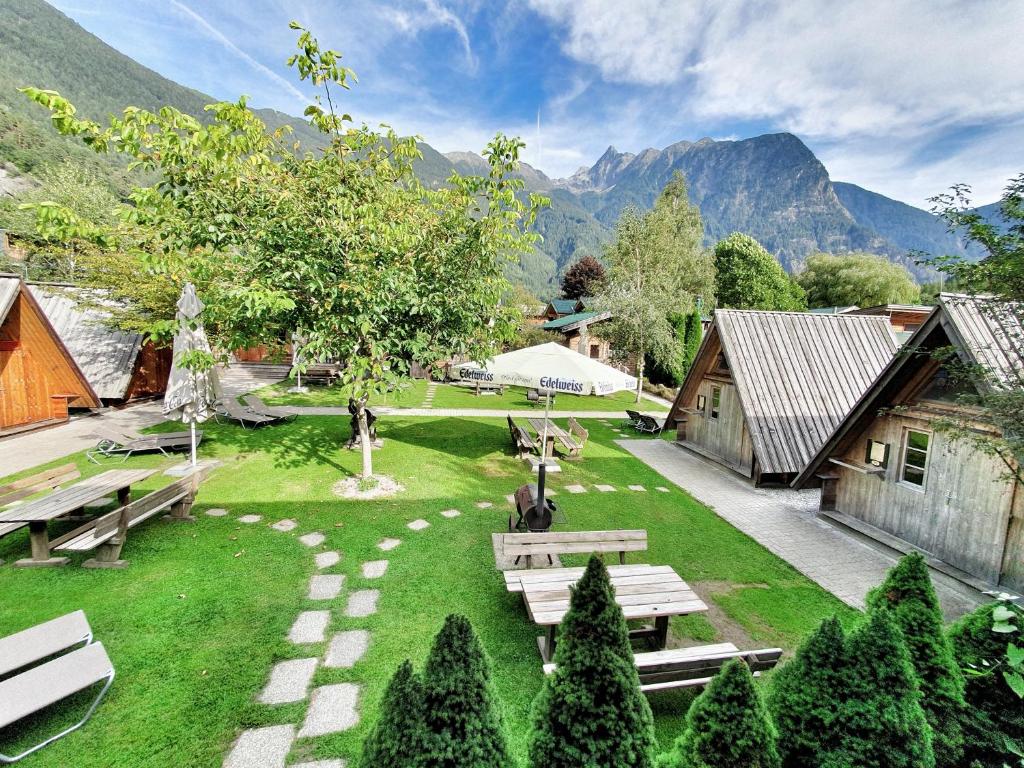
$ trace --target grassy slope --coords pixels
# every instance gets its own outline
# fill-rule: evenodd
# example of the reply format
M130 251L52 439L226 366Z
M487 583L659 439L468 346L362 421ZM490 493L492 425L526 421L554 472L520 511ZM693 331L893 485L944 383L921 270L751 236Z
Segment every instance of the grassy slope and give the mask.
M498 419L391 419L379 422L386 447L376 454L376 470L396 476L408 489L399 499L371 503L340 501L331 495L330 484L357 468L359 456L336 448L347 428L341 418L304 418L291 425L247 433L230 426L208 425L202 454L222 458L226 464L204 485L196 510L225 505L232 515L187 525L154 520L133 532L123 553L133 564L125 571L3 569L0 579L0 636L76 608L84 608L119 671L109 698L86 728L25 761L24 766L217 765L241 728L302 720L305 703L272 708L254 702L274 661L314 653L288 645L284 636L299 609L324 607L305 600L312 555L295 537L319 529L345 557L335 570L347 574L346 591L372 585L383 590L378 615L364 619L343 619L339 600L331 629L367 627L374 637L366 657L352 670L319 670L316 684L354 680L363 684L362 724L352 731L298 745L305 757L355 756L391 673L406 655L421 663L445 614L458 610L471 618L491 656L515 755L525 756L530 704L542 681L534 635L520 599L505 593L493 563L490 534L504 529L510 508L503 497L531 477L508 450L506 428ZM617 436L597 421L588 421L592 438L582 462L570 463L550 483L556 492L569 483L644 484L650 492L573 495L563 492L555 496L573 529L645 527L652 547L642 561L672 564L719 612L714 624L747 633L746 642L790 648L823 617L836 612L848 620L853 612L678 489L665 494L652 492L664 480L610 442ZM652 697L662 745L678 734L689 693ZM385 577L370 584L359 577L359 563L382 556L374 544L387 534L403 538ZM702 616L673 621L677 639L714 640L717 630ZM27 550L26 536L20 532L0 541L0 559L13 560ZM53 728L66 708L16 736L21 743ZM289 516L300 523L293 535L270 531L265 524ZM249 512L265 516L261 525L241 526L233 518ZM432 522L428 530L413 534L403 526L419 516ZM464 511L461 517L446 521L437 512L452 506ZM153 458L134 458L127 466L156 465ZM83 472L99 471L78 456ZM494 502L492 509L476 509L479 500ZM166 481L159 474L146 487Z

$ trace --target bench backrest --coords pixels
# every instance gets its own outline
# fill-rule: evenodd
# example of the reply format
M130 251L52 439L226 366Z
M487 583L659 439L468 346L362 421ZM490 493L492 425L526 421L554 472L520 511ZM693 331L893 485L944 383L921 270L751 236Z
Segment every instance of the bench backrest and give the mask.
M578 438L581 445L586 443L589 437L589 432L578 423L575 418L569 416L568 423L570 433Z
M118 509L99 518L95 526L95 536L101 537L115 530L122 524L129 528L135 521L149 516L194 493L203 476L203 471L180 479Z
M542 533L514 533L502 534L503 549L505 556L511 556L613 552L642 551L647 550L647 532L643 530L546 532Z
M0 676L3 676L81 643L86 643L92 640L92 632L83 611L79 610L37 625L0 639Z
M633 421L641 421L641 415L636 411L630 410L626 410L627 417Z
M80 478L80 473L74 463L70 463L26 477L0 487L0 506L25 498L46 489L53 489L65 483Z

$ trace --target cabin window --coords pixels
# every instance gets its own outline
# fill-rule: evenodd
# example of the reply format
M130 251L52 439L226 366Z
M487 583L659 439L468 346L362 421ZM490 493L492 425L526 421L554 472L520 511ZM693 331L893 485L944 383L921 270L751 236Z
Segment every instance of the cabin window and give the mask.
M596 359L600 357L600 344L590 344L590 358Z
M696 409L698 413L702 416L706 414L706 395L698 395L697 400L697 404Z
M928 455L930 444L930 434L919 430L908 429L905 434L905 439L901 477L902 481L913 486L923 487L925 483Z
M721 397L721 387L713 387L711 397L711 408L710 417L713 419L718 419L719 417Z

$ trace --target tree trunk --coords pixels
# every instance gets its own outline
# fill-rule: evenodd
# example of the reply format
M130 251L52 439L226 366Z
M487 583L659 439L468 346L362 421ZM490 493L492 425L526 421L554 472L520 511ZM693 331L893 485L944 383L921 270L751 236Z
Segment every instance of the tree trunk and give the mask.
M362 477L367 478L373 476L372 459L372 447L369 434L365 404L366 400L361 398L358 402L357 415L362 457Z
M642 353L639 358L637 372L637 376L638 382L636 394L636 403L640 403L643 386L644 358Z

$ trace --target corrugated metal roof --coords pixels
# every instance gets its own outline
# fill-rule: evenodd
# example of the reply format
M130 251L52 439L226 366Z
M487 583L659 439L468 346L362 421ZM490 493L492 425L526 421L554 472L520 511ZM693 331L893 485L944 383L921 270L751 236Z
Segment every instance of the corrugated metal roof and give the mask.
M574 313L579 302L575 299L553 299L550 303L558 314Z
M19 292L20 279L16 277L0 277L0 324L5 320Z
M727 310L717 310L713 318L738 394L762 473L790 473L802 470L894 355L898 346L888 321L883 317Z
M542 328L546 330L558 330L574 324L582 324L594 319L606 319L611 316L611 312L606 312L589 311L564 316L557 319L548 321L543 324Z
M951 339L971 361L989 372L998 384L1019 387L1024 386L1024 306L1001 301L988 297L977 297L958 294L944 293L939 295L938 302L958 339Z
M77 305L74 298L77 289L66 288L52 289L30 284L30 290L72 356L99 397L105 399L123 399L126 393L142 341L141 333L122 331L103 324L107 317L102 310Z

